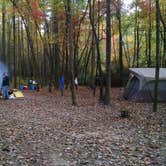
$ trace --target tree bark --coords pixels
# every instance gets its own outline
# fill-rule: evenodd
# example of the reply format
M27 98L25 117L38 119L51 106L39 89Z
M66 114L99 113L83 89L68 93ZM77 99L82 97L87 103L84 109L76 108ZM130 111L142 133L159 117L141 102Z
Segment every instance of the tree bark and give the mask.
M151 65L151 43L152 29L151 31L152 27L152 15L151 17L152 13L151 10L152 12L151 7L151 0L149 0L149 21L148 34L148 64L147 62L149 68Z
M73 48L74 50L73 43L74 45L73 40L73 33L72 28L73 30L72 25L73 27L72 23L71 10L71 0L67 0L67 18L68 16L67 21L68 37L68 43L69 49L70 59L69 63L70 61L70 86L71 90L72 102L73 105L77 105L76 99L76 95L74 83L74 73L75 75L74 70L74 52Z
M92 32L93 32L96 44L97 56L97 70L99 74L100 88L100 93L99 100L102 101L103 101L103 75L101 65L101 58L99 44L99 39L97 35L96 29L92 15L92 14L94 11L92 12L91 0L88 0L89 6L89 13L90 23L92 28ZM94 2L93 0L93 4L94 6Z
M18 87L17 86L17 82L16 67L16 25L15 14L14 9L15 11L16 4L15 0L13 0L13 19L12 17L13 23L13 61L14 65L13 63L14 69L13 73L14 77L14 88Z
M155 80L154 95L153 110L155 112L157 111L158 101L158 89L159 75L159 71L160 63L159 65L160 59L160 22L159 7L159 0L156 0L156 61L155 76Z
M118 25L119 29L118 27L119 33L119 67L120 77L121 85L123 85L123 49L122 48L123 44L122 35L121 20L121 0L118 0L118 5L117 14L118 22L119 24Z
M163 32L164 30L163 35L163 50L162 63L162 67L166 67L166 23L163 18L161 14L161 11L159 6L159 14L160 20L163 26Z
M3 0L2 9L2 53L1 60L4 61L2 62L6 64L6 9L4 0Z
M111 4L111 0L106 0L106 76L105 80L106 78L105 93L105 97L104 102L106 105L110 105L110 93L111 77L110 75L111 71L110 65L111 53L111 23L110 25L111 21L111 17L110 14L111 16L110 8Z

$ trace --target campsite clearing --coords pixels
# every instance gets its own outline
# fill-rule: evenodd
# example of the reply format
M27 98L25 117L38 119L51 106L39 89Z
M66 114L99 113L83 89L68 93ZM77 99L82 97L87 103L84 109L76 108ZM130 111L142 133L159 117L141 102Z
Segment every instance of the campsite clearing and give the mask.
M159 108L157 113L152 112L152 105L149 103L138 103L125 101L122 97L122 91L118 88L113 88L111 93L112 97L112 103L111 107L107 107L98 103L98 97L93 97L92 92L88 89L84 87L79 87L79 92L77 96L78 102L78 106L75 107L71 105L70 94L69 92L65 92L62 98L59 92L48 93L46 89L39 92L27 91L23 92L25 97L21 100L0 100L0 165L18 165L49 166L61 166L59 165L69 166L84 165L91 166L104 165L102 166L117 165L149 165L153 166L164 165L164 157L166 153L166 138L165 123L166 103L159 104ZM130 115L129 118L120 118L120 110L128 110Z

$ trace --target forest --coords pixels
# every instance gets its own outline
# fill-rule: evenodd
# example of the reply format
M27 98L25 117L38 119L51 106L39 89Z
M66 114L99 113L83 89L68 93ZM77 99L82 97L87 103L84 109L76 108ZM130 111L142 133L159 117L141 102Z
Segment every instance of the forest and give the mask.
M22 85L28 85L30 80L35 80L39 87L35 91L31 90L23 90L24 99L8 100L0 99L0 165L37 166L117 166L137 165L144 166L161 166L166 164L165 155L166 157L166 122L165 115L166 107L165 102L158 103L159 72L161 67L165 73L166 65L166 0L0 0L0 81L1 83L2 68L7 69L10 80L10 88L17 89ZM130 74L129 68L153 68L155 71L155 84L153 90L153 101L145 103L125 100L122 96ZM166 93L165 85L162 83L164 91L161 92L164 97ZM74 86L76 78L78 85ZM60 85L62 80L64 86Z
M0 34L1 38L0 59L8 68L12 76L13 87L17 87L25 81L33 78L43 86L48 85L58 87L58 77L63 73L65 79L66 85L73 84L74 77L78 75L79 84L86 85L94 88L95 78L99 76L101 85L102 77L106 77L107 90L109 87L111 81L113 86L124 86L128 77L128 68L133 67L156 67L156 42L158 45L158 61L160 67L166 67L166 23L165 19L166 7L166 2L163 0L158 1L159 23L158 34L156 37L156 9L157 11L156 1L146 0L136 0L127 5L126 1L118 0L107 1L101 0L75 0L71 1L53 0L1 0L1 32ZM102 85L100 97L102 98L103 94ZM72 96L75 97L74 92L72 92Z

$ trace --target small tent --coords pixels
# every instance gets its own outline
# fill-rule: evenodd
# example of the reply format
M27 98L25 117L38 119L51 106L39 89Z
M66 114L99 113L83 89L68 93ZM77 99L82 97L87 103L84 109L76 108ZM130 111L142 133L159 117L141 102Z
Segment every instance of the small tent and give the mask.
M131 73L131 74L126 87L124 91L123 97L126 99L134 101L147 102L152 102L154 98L154 94L155 78L155 68L131 68L129 69ZM166 68L160 68L159 72L159 76L158 93L158 101L162 102L166 102Z
M9 72L8 71L5 65L0 61L0 89L2 84L3 73Z

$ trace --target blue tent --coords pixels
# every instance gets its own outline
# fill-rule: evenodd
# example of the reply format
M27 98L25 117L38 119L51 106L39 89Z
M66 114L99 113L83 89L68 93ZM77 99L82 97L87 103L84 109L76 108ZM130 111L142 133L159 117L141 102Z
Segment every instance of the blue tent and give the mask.
M0 64L0 89L2 84L3 73L8 72L7 68L1 61Z

